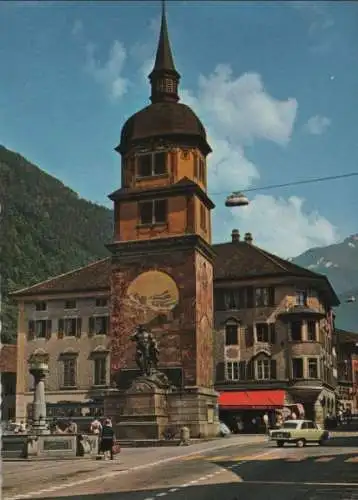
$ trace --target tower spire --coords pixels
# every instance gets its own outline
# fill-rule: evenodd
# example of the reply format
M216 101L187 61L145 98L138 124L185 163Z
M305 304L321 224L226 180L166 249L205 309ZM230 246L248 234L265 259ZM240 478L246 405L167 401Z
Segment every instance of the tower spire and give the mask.
M162 9L160 35L159 38L154 66L149 78L151 85L151 98L152 103L163 102L178 102L179 98L178 93L178 87L180 76L175 67L169 39L166 15L165 0L162 0Z

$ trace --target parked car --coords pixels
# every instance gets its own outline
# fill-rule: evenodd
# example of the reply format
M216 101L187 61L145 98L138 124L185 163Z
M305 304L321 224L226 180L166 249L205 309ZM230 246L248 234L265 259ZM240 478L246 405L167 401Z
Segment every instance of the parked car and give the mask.
M220 435L221 437L225 437L231 434L231 432L227 425L225 423L221 422L220 423Z
M277 442L276 443L278 447L282 447L286 443L295 443L297 447L303 447L308 443L316 443L323 445L327 442L330 436L328 431L323 429L317 424L310 420L289 420L284 423L280 429L270 431L270 439Z

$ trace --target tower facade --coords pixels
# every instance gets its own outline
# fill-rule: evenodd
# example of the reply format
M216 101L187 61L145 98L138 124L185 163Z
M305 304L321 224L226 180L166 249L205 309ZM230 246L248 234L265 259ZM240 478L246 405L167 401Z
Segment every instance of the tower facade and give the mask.
M129 337L138 324L144 324L155 336L160 348L159 369L164 371L173 383L182 389L198 387L209 389L213 387L213 251L211 245L211 210L215 207L207 194L207 156L211 151L204 128L199 119L189 107L179 102L179 86L180 76L175 67L170 46L165 12L163 7L159 41L153 70L149 76L151 88L151 104L129 118L123 126L120 143L115 150L121 155L122 187L109 196L114 203L114 240L109 246L112 254L111 297L111 378L119 388L124 388L135 371L134 353L135 348Z

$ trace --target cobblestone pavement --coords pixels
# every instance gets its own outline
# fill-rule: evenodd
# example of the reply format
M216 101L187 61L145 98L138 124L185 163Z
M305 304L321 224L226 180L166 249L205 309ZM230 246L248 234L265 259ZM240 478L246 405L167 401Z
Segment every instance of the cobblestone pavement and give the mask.
M115 500L119 497L123 500L156 500L163 498L170 500L277 500L278 496L286 500L358 500L358 437L341 437L332 439L328 445L322 447L313 445L300 449L290 446L279 448L261 438L261 442L252 443L234 438L213 449L212 443L178 450L128 450L123 453L122 462L129 461L129 455L142 454L142 465L126 468L119 463L101 462L97 469L92 469L92 477L78 475L67 479L64 485L41 484L35 491L16 496L5 496L5 500L30 498L80 500Z

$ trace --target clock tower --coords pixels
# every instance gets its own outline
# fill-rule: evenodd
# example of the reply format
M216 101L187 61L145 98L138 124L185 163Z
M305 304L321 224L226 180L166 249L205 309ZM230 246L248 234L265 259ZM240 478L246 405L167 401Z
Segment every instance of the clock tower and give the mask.
M135 347L129 338L136 325L141 324L151 331L160 346L159 367L180 391L216 404L216 394L213 390L213 251L211 245L211 210L215 207L207 193L207 156L212 151L207 141L205 129L198 117L187 105L180 103L179 90L180 75L175 67L169 40L165 10L163 5L160 33L154 67L149 76L151 91L150 104L130 117L123 126L119 145L115 148L121 157L121 188L109 195L114 204L114 240L109 246L112 256L111 291L111 378L119 389L124 388L135 371L134 354Z

